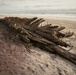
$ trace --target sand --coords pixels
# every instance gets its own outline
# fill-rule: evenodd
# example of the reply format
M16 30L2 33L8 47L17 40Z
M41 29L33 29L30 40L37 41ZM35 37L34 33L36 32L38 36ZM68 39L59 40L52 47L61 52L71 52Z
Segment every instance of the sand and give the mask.
M63 58L58 56L58 55L51 54L47 52L43 51L38 48L31 48L32 53L28 53L26 49L22 43L19 43L21 42L17 39L16 41L10 40L9 32L8 28L3 27L5 26L0 25L0 75L76 75L76 65L75 65L67 60ZM75 51L76 47L76 21L74 20L75 21L60 19L53 19L45 18L46 22L44 23L52 23L54 25L64 26L67 28L63 31L65 32L69 32L68 31L74 32L74 35L72 37L65 39L67 38L62 39L68 43L71 43L73 45L73 49L72 49L69 51L76 54L76 49ZM6 16L0 16L2 18Z

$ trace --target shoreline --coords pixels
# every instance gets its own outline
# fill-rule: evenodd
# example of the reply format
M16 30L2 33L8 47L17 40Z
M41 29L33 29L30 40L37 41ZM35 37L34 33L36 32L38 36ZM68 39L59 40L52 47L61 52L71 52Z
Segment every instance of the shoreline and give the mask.
M73 16L69 15L59 14L0 14L0 18L9 17L22 17L20 18L26 17L30 18L35 17L47 19L60 20L75 21L76 21L76 16L75 18L73 14Z

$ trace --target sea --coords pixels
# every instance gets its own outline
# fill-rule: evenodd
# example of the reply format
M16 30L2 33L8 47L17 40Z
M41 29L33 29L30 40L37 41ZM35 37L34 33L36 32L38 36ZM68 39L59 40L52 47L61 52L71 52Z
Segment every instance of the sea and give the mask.
M21 16L31 16L46 17L52 18L63 19L76 20L76 0L0 0L0 15L11 15L18 16L16 15Z

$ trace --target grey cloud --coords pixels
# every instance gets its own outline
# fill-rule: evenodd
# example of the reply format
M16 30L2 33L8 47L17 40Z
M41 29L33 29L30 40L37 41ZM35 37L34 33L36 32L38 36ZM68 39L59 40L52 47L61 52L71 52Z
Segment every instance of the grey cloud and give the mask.
M0 3L0 6L9 6L11 4L4 3Z

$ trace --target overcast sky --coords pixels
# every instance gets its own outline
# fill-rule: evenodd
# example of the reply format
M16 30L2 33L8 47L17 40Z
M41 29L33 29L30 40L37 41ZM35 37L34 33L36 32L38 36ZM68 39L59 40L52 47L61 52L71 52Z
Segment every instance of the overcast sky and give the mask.
M9 11L18 11L29 10L32 9L30 10L34 9L32 10L45 9L76 9L76 0L0 0L0 12Z

